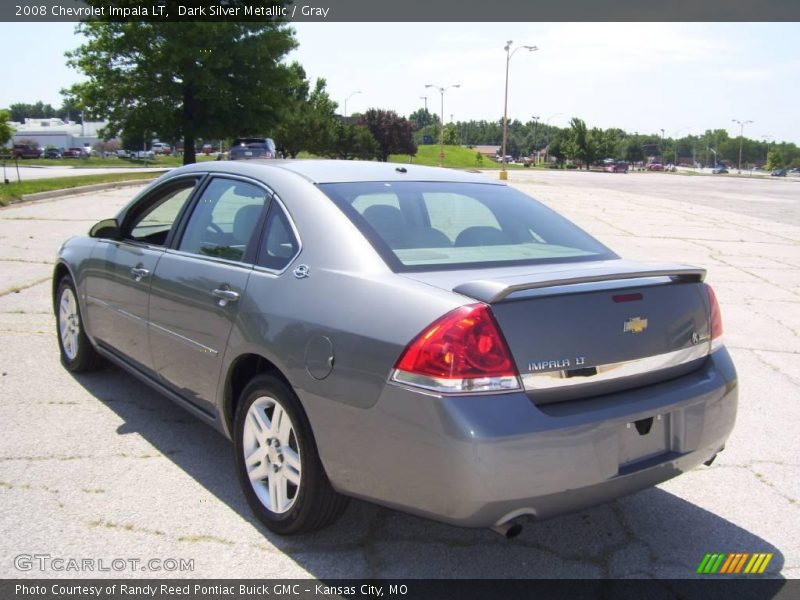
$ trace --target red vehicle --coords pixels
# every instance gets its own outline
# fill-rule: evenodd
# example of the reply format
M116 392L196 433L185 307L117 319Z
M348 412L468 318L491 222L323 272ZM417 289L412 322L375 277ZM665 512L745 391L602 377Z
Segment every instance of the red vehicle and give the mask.
M39 158L42 153L42 149L35 145L31 144L13 144L13 154L14 158Z
M83 148L77 147L72 147L63 151L62 156L64 158L81 158L85 156Z
M663 171L664 169L663 165L660 163L652 163L647 165L646 169L650 171Z

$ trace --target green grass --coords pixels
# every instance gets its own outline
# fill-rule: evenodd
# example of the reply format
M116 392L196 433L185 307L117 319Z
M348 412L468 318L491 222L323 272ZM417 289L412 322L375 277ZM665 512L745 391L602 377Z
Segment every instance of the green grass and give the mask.
M110 183L131 180L150 180L160 176L159 172L146 172L118 173L57 178L32 180L5 184L0 183L0 207L19 201L26 195L40 192L72 188L87 185L103 183Z
M484 157L478 162L477 157L477 150L454 145L444 145L445 160L443 164L445 167L467 169L500 169L501 165L490 158ZM440 145L418 145L418 152L411 162L418 165L439 166L439 159ZM389 161L397 163L409 163L409 155L390 155ZM508 170L525 168L521 165L511 164L506 166Z

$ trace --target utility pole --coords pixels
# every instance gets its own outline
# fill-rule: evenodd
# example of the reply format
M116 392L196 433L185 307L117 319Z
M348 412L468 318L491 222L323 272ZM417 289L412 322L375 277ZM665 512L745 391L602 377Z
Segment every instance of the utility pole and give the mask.
M742 158L743 138L743 132L745 124L750 124L755 121L750 120L740 121L742 120L732 119L732 122L737 122L740 126L740 144L739 151L738 170L741 175Z
M451 84L451 85L442 87L431 84L426 84L425 88L434 88L440 92L441 99L440 116L441 120L440 127L440 146L439 165L440 167L444 166L445 155L443 148L444 115L443 101L445 90L452 88L460 88L460 84Z
M508 133L508 118L507 114L508 102L508 91L509 69L510 60L515 52L521 48L524 48L531 52L539 50L536 46L519 46L512 51L510 50L513 41L509 40L504 48L507 54L505 80L504 114L503 119L503 127L502 150L500 180L506 180L508 176L506 169L506 153Z

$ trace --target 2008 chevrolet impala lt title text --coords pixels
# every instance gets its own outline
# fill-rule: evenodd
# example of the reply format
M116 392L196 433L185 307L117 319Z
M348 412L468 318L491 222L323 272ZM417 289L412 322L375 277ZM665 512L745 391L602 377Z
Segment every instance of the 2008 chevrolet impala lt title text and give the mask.
M512 188L472 174L442 169L361 162L256 160L194 164L163 175L118 214L61 245L54 272L53 293L62 363L74 373L94 368L105 359L131 372L234 440L237 475L252 511L271 529L284 535L312 531L334 522L352 496L457 525L492 528L510 537L519 532L521 517L539 519L597 504L656 484L714 459L734 427L738 392L736 371L722 340L720 309L702 268L673 264L645 264L623 259L558 214Z

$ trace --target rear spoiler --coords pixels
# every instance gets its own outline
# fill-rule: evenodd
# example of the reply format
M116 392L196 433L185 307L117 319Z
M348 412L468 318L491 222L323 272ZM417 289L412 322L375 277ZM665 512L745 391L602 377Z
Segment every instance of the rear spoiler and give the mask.
M583 284L597 282L660 277L668 277L678 282L702 282L707 274L705 269L674 264L645 264L633 261L617 260L591 264L572 263L569 268L557 271L550 271L472 281L455 286L452 291L486 303L494 303L499 302L516 292L558 286Z

